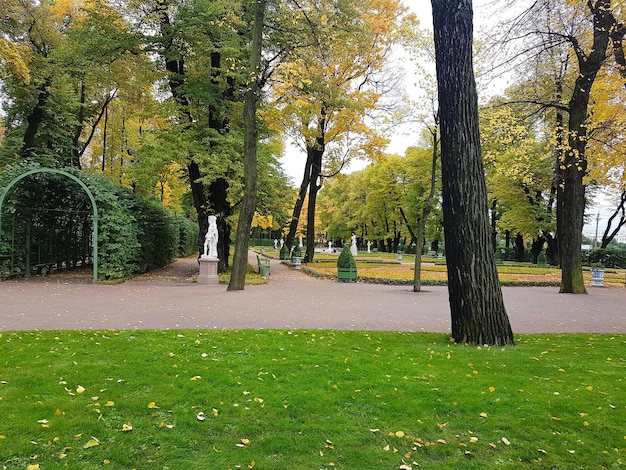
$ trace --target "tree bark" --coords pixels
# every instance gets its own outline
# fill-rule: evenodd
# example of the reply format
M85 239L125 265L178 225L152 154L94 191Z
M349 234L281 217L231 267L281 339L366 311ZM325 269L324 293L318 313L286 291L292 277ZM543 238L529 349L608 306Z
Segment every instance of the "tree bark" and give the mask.
M34 156L36 152L36 136L40 126L44 119L45 111L50 95L50 87L52 84L52 78L46 77L38 90L38 97L37 102L27 118L27 126L24 135L21 153L24 160Z
M490 238L487 195L479 136L477 95L472 63L473 14L471 0L432 0L441 133L443 205L449 299L452 323L452 335L456 343L503 345L514 343L513 335L505 309Z
M256 208L258 171L257 164L257 153L258 125L256 115L260 91L260 72L263 24L265 14L266 0L256 0L255 5L253 25L252 44L250 54L249 77L246 89L244 107L244 193L240 211L235 239L235 250L229 286L227 290L243 290L245 285L245 279L247 268L248 243L253 215Z
M307 160L305 164L304 175L294 207L290 223L290 228L285 243L288 249L290 251L297 231L298 223L300 218L306 195L308 191L311 174L311 167L313 160L313 148L307 148Z
M557 201L560 212L557 218L557 230L561 260L562 275L560 293L587 293L583 279L581 250L585 203L585 188L583 179L587 172L587 160L585 154L587 143L587 121L589 114L589 105L591 89L599 71L606 59L611 33L615 27L615 19L611 12L611 0L588 1L593 20L593 45L589 53L585 52L575 38L569 37L578 65L579 73L575 81L569 104L568 132L567 137L568 147L560 156L559 167L562 171L563 179L563 187L559 195L561 200Z
M313 156L312 160L309 184L309 193L307 211L307 237L306 250L304 260L306 262L312 262L314 257L315 239L315 222L316 202L317 194L321 188L320 179L323 153L323 151L315 147L312 152Z

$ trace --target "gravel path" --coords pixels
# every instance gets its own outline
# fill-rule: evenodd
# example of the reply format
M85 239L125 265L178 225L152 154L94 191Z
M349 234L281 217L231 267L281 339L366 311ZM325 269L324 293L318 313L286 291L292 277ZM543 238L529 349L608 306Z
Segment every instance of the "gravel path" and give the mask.
M191 277L198 271L196 258L179 259L170 266L119 285L91 284L88 272L82 276L50 275L0 282L0 330L107 329L167 329L182 328L235 329L286 328L450 332L450 314L446 287L425 287L423 292L414 294L410 286L394 286L360 283L347 284L312 278L272 260L268 285L246 286L245 291L227 292L226 285L211 287L191 283ZM559 294L555 287L503 287L503 294L514 333L561 333L588 332L626 334L626 288L589 288L589 295Z

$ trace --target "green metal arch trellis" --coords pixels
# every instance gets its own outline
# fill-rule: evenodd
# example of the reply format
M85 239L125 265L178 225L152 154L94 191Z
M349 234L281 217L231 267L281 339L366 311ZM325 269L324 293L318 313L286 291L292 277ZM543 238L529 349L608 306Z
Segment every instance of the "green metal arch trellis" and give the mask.
M36 169L30 170L14 178L5 188L0 195L0 233L2 228L2 208L6 197L13 186L23 179L31 175L39 173L45 173L62 175L67 177L79 184L84 190L90 199L93 211L93 283L97 282L98 278L98 209L93 195L85 183L75 176L68 172L63 170L46 168L40 168Z

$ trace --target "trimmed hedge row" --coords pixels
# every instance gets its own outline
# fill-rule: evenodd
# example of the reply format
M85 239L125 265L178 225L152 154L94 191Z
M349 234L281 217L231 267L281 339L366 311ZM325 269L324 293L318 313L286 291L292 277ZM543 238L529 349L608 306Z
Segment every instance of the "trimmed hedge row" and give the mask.
M610 268L626 268L626 250L621 250L609 248L607 249L596 249L583 251L583 263L590 266L599 265Z
M197 251L198 235L198 224L178 215L166 208L158 201L141 198L128 189L117 186L100 175L93 174L70 168L65 170L83 181L93 195L98 208L99 276L106 279L121 278L155 269L169 264L174 258L189 255ZM49 178L52 184L58 185L70 194L77 206L81 206L81 201L87 199L87 195L68 179L56 175L41 174L34 181L27 177L12 189L12 204L17 207L25 195L35 196L41 201L41 205L45 207L45 194L37 196L37 192L41 190L41 178ZM0 188L14 177L24 172L26 168L13 168L0 181Z
M99 273L105 278L114 279L145 272L162 267L172 262L174 258L191 254L197 250L198 236L198 225L192 221L177 215L165 207L158 201L141 198L128 189L114 185L101 176L72 170L81 178L93 193L99 210Z

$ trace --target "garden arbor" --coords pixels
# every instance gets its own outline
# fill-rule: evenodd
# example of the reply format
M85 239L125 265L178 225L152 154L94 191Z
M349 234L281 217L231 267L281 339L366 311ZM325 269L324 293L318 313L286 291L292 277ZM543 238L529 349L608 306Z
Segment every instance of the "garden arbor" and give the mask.
M98 209L93 195L84 182L74 175L64 170L45 168L39 168L27 171L16 177L8 184L0 194L0 237L2 233L2 219L4 202L9 193L19 182L32 175L41 174L61 175L70 179L79 185L85 192L91 204L92 236L93 282L97 282L98 278ZM24 255L25 275L30 272L33 253L31 243L32 218L27 217L25 230L19 234L24 237ZM52 211L57 211L61 212L71 210L62 205L71 199L69 192L68 191L56 201L59 206L55 209L48 209ZM10 246L11 257L15 256L15 243L16 227L14 218L11 229ZM47 231L54 235L50 231L55 227L45 227L46 220L42 219L40 230L45 233ZM53 243L42 241L48 251L48 255L52 255ZM88 229L83 226L82 237L88 245ZM41 247L38 251L38 261L42 261ZM53 264L53 258L46 258L48 264ZM57 256L57 265L61 264L62 258ZM52 194L46 194L46 200L49 195L52 199ZM30 206L29 210L36 209ZM20 204L15 204L17 209ZM42 209L42 204L37 208ZM17 211L13 211L14 217ZM40 197L40 202L44 202ZM76 236L73 241L76 242Z

